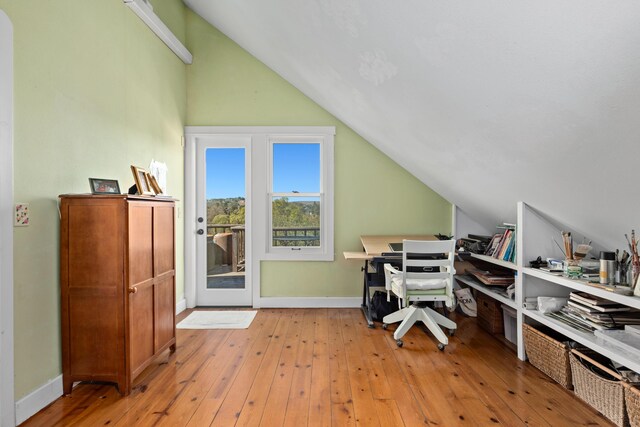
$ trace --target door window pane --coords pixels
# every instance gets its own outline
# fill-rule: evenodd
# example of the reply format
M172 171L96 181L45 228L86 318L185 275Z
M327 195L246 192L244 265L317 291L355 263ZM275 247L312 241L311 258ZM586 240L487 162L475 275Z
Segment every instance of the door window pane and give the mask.
M245 182L245 148L207 148L206 153L206 188L207 210L207 289L245 289L245 283Z

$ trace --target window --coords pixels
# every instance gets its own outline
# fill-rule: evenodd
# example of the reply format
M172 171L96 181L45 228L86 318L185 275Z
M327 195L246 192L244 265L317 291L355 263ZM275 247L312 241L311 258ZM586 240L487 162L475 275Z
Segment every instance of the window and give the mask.
M269 225L268 230L267 253L275 255L269 259L304 260L333 260L333 169L332 165L333 143L333 135L305 136L284 135L268 137L269 168L268 199Z

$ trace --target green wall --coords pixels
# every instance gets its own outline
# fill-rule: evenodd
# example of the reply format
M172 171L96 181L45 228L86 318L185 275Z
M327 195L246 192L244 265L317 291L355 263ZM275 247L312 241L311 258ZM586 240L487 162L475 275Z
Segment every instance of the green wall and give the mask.
M359 296L361 292L360 262L343 260L342 251L360 250L359 236L364 234L423 233L451 232L451 205L330 114L198 16L187 10L187 45L194 56L194 62L187 70L187 125L328 125L336 127L335 150L335 262L261 262L261 296Z
M14 229L15 347L15 396L17 400L61 373L59 282L59 226L56 202L58 194L89 192L88 177L117 178L123 192L134 182L129 167L133 163L146 168L152 159L168 163L168 191L183 200L183 152L181 141L186 114L186 67L121 0L0 0L0 7L9 15L14 27L15 84L14 159L15 201L30 203L32 226ZM183 299L183 225L180 217L177 226L177 299ZM184 14L184 7L179 0L173 0L172 8Z
M14 257L15 293L15 391L17 400L61 373L57 194L89 192L88 177L117 178L123 191L133 183L129 168L131 164L147 167L152 158L169 164L169 193L183 200L183 150L181 140L184 125L336 125L335 154L335 262L262 262L262 296L357 296L360 292L360 264L342 259L344 250L359 250L359 235L364 234L449 232L451 226L449 204L319 106L204 21L186 9L179 0L154 0L154 10L194 54L194 65L187 67L119 0L0 0L0 6L9 16L14 24L15 85L15 201L30 203L32 226L15 229ZM183 299L183 219L179 213L177 228L177 300ZM379 203L381 196L391 194L401 201L406 195L412 206L395 209L394 203Z

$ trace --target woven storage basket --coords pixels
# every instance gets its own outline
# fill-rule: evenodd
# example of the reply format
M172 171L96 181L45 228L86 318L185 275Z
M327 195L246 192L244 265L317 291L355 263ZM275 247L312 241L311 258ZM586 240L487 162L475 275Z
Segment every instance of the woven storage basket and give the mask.
M526 352L530 363L560 384L568 389L572 389L572 383L571 368L569 360L569 346L561 341L562 338L555 334L551 337L552 331L549 329L547 334L527 324L523 324L523 334Z
M575 350L571 350L570 359L575 394L602 414L618 426L625 427L629 426L625 408L624 383L620 381L621 377L616 373L592 358L592 354L587 355L584 350L579 351ZM605 378L584 364L595 366L615 379L611 380Z
M628 417L629 423L631 427L640 427L640 389L635 387L629 386L625 388L625 398Z
M500 302L497 301L482 293L478 292L477 295L477 321L479 326L483 329L492 334L503 334L504 330L503 314Z

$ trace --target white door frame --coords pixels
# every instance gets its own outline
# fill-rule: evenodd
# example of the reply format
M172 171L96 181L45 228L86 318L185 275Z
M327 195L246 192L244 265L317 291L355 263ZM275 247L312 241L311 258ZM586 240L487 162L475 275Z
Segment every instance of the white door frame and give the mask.
M13 28L10 20L4 11L0 10L0 243L0 375L0 426L15 426L14 377L13 314L13 217L12 213L13 199Z
M253 200L252 196L251 135L210 135L206 137L198 137L195 142L196 154L196 191L200 193L196 197L196 214L198 218L207 218L206 195L206 171L208 166L206 160L206 153L208 148L244 148L245 202L245 285L243 289L221 289L205 290L207 285L207 243L206 236L207 226L206 221L196 227L205 231L204 235L196 237L196 266L197 270L196 277L196 297L197 305L221 305L225 306L238 305L246 306L251 305L253 300L252 289L252 260L253 256L252 243L253 230L252 225ZM216 300L216 304L211 303L212 298Z
M185 267L184 276L184 287L186 306L191 309L197 305L196 287L197 281L197 222L196 183L197 143L200 138L211 138L211 136L247 136L253 143L252 127L194 127L186 126L185 131L185 163L184 168L185 172L184 181L185 185L184 194L185 203L184 230L184 263ZM248 253L251 247L251 254L246 256L251 260L247 268L251 273L244 278L251 281L250 285L252 290L252 305L255 309L260 307L260 261L255 252L255 245L260 243L256 227L259 215L255 211L255 205L246 222L251 230L249 237L250 241L245 241L245 249ZM262 164L254 159L265 159L266 154L251 143L249 155L252 161L251 181L249 185L253 194L255 194L257 177L262 176L260 169L256 174L256 167Z

